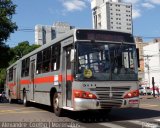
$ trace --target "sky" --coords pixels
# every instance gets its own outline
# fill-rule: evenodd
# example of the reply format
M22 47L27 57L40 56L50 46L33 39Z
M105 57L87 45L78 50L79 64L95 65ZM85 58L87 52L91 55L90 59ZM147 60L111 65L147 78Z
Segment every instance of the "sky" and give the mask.
M12 0L14 4L18 5L17 6L16 10L16 14L14 14L12 20L16 23L18 27L18 31L17 31L10 36L6 43L7 44L11 47L15 47L19 43L23 41L29 41L32 45L35 41L35 36L34 31L35 25L39 24L46 25L53 25L53 23L58 22L65 22L77 28L92 28L92 21L91 0ZM148 41L153 39L153 37L160 37L160 0L123 0L123 2L132 3L133 9L133 13L132 11L133 17L133 32L134 36L139 36Z

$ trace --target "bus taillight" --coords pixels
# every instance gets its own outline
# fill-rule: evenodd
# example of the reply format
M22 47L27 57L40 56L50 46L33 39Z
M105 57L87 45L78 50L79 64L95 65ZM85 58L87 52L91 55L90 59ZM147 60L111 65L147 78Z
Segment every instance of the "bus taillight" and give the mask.
M89 92L84 91L80 90L73 90L74 96L75 98L79 98L90 99L97 99L96 95Z
M139 90L134 90L129 92L123 97L125 98L129 98L138 97L139 95Z

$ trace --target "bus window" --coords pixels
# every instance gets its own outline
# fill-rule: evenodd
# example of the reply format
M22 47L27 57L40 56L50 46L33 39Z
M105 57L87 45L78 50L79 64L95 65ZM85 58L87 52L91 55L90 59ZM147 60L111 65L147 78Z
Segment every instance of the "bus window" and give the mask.
M53 45L52 48L52 54L51 58L52 56L51 61L51 70L54 71L58 70L60 66L60 45Z
M50 61L51 51L51 47L48 48L43 51L43 73L51 71L50 70Z
M13 79L13 68L9 69L9 81L12 81Z
M29 66L30 58L29 58L22 60L22 66L21 77L24 77L29 76Z
M42 64L43 64L42 57L42 52L39 52L37 55L37 66L36 73L38 74L42 73L42 67L43 69Z

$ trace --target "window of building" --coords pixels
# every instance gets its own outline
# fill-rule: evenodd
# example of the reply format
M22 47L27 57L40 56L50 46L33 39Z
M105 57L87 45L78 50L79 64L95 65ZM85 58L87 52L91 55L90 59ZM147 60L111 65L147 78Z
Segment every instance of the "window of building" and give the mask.
M43 40L43 44L46 44L46 31L44 27L43 26L42 32Z
M56 37L56 33L54 29L52 29L51 32L51 40L55 39Z
M130 8L131 7L127 5L126 8Z
M22 64L21 77L25 77L29 76L29 68L30 58L25 58L27 59L22 60Z

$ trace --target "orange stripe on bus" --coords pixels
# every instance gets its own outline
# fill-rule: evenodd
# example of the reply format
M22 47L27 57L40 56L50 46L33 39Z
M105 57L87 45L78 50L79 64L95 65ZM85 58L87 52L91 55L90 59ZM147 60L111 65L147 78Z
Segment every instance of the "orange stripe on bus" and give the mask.
M34 84L52 83L54 83L57 79L58 81L56 82L62 82L62 75L58 75L56 76L50 76L35 78L34 81ZM25 80L20 80L20 85L27 85L32 83L33 81L32 81L29 79L23 79ZM71 75L67 75L67 81L73 81L73 76ZM14 86L17 84L13 83L8 83L8 86ZM58 76L58 80L57 78Z
M6 85L11 86L15 86L17 84L13 83L9 83Z
M46 77L36 78L34 79L34 83L37 84L49 83L53 83L54 81L54 76L48 76Z
M31 81L29 80L21 80L20 83L22 85L31 84Z
M62 82L62 75L59 75L58 77L58 81L61 82Z

